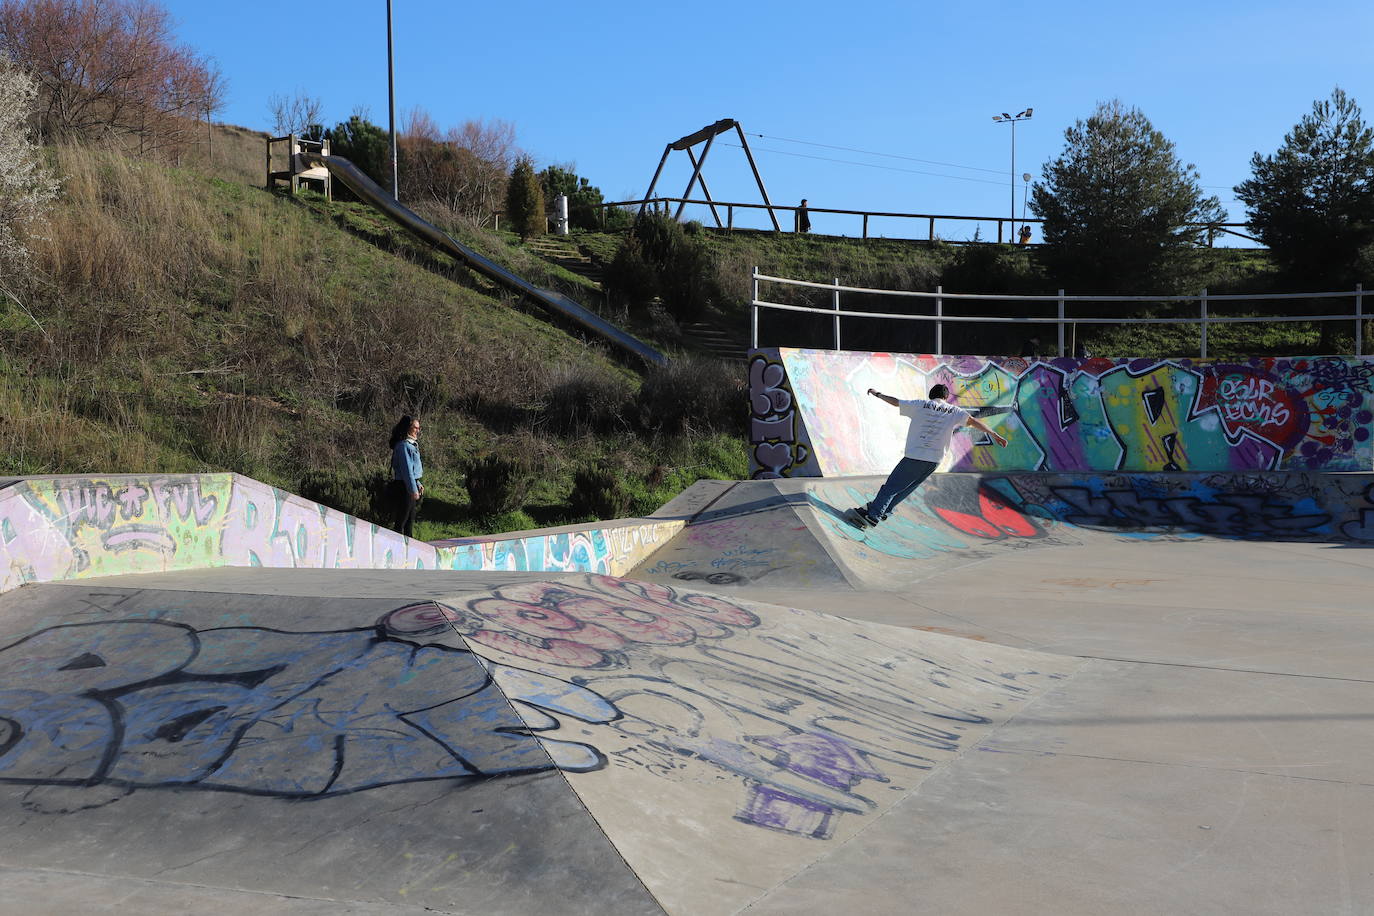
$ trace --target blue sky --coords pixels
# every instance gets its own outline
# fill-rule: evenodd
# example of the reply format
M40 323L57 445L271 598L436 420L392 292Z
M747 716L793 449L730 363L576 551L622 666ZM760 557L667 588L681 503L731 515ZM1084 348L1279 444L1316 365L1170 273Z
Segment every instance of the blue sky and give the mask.
M470 119L501 119L514 124L519 144L540 164L573 164L612 200L642 196L666 144L722 117L736 118L747 133L774 203L902 212L1004 216L1021 210L1024 171L1039 179L1042 165L1062 150L1064 129L1113 97L1144 111L1238 222L1245 214L1229 188L1248 177L1251 154L1273 152L1299 118L1340 84L1374 121L1374 65L1360 43L1374 33L1374 4L1366 2L1236 2L927 4L908 2L690 2L671 5L637 2L463 4L434 0L394 0L398 113L422 105L445 128ZM387 120L385 0L340 0L311 8L323 18L284 20L277 0L206 3L202 0L167 0L183 41L215 59L229 82L223 121L268 130L268 97L302 91L323 100L327 124L343 120L360 105L383 127ZM705 169L716 200L760 201L744 155L719 137ZM684 153L673 153L659 186L662 193L681 195L691 171ZM1009 128L990 116L1030 107L1035 117L1016 126L1016 166L1012 173ZM858 235L857 218L816 215L817 231ZM874 221L873 234L911 235L914 224ZM971 236L974 224L948 223L936 230L953 240ZM512 52L508 40L518 30L528 37L525 49Z

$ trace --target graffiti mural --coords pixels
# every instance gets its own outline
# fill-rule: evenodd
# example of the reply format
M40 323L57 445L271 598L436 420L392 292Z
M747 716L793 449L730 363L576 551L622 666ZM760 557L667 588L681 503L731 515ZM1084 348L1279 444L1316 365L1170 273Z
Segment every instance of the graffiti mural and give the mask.
M22 584L92 576L226 566L317 568L579 571L617 574L627 571L680 529L683 522L647 520L636 524L611 523L552 534L534 533L511 538L491 537L427 544L235 474L77 477L23 480L0 490L0 593Z
M804 442L812 463L763 465L756 450L764 441L755 436L755 476L834 476L887 473L900 457L905 424L891 408L863 395L870 386L901 397L920 397L935 383L948 384L959 402L1008 436L1008 448L983 448L978 436L961 431L952 445L944 470L1145 471L1161 472L1275 470L1353 471L1374 469L1374 358L1255 358L1242 363L1203 360L982 358L777 349L756 351L753 364L770 369L767 378L751 372L751 396L785 390L795 413L791 425L766 443L780 455Z
M787 385L787 374L782 364L756 353L750 362L750 432L754 478L774 478L806 473L811 464L811 450L799 426L795 400Z
M993 711L1028 696L1059 673L1009 669L983 657L947 656L896 633L897 642L885 641L888 629L780 608L767 620L745 602L638 582L586 575L577 581L504 587L455 607L435 607L390 631L437 636L457 631L484 657L565 677L596 694L618 714L599 729L602 752L617 766L635 767L668 781L731 779L738 786L735 821L812 840L831 838L841 815L872 815L881 805L864 786L909 786L947 756L957 753L969 728L986 725Z
M512 667L483 665L467 650L408 642L390 636L386 620L377 628L299 633L252 627L197 629L170 620L133 620L54 626L0 648L0 782L41 785L196 788L295 798L319 798L404 782L440 779L467 780L554 768L583 771L604 766L604 758L588 744L538 738L539 729L514 715L512 699L547 718L552 712L590 723L614 720L617 711L594 693L566 681ZM413 607L395 613L408 618Z
M0 784L92 790L90 805L110 804L141 790L215 791L296 800L319 800L406 783L442 780L460 788L507 775L557 770L608 779L588 785L613 790L616 769L712 795L718 817L808 841L830 839L845 816L871 816L993 723L1078 663L947 639L802 611L760 607L711 595L593 575L481 591L451 605L426 601L385 608L370 626L289 630L260 625L205 626L205 609L150 594L151 616L46 624L0 644ZM289 618L291 598L259 613ZM310 612L328 617L352 612L325 606ZM232 607L215 616L241 617Z
M466 538L431 542L437 548L439 568L461 570L575 571L614 575L624 574L682 529L683 520L649 521L627 525L611 523L601 528L587 527L582 530L543 534L532 534L516 538L494 536Z

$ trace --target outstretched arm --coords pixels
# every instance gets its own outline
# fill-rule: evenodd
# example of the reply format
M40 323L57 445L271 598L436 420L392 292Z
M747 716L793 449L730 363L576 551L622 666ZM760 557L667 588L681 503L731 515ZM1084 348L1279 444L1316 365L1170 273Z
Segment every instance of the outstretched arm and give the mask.
M963 425L972 426L984 432L993 438L1000 446L1004 447L1008 444L1007 439L995 431L981 420L973 416L969 416Z
M898 399L881 393L872 388L869 388L866 393L875 397L895 407L900 406Z

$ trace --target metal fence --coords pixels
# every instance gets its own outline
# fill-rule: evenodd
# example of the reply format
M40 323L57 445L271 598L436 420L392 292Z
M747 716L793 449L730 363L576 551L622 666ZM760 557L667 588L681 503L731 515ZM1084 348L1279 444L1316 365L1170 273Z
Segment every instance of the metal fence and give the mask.
M757 349L760 309L769 309L832 316L834 349L842 349L841 318L871 318L935 323L935 355L943 355L943 331L945 322L972 323L1054 324L1057 328L1057 354L1065 357L1065 326L1080 324L1180 324L1201 326L1200 356L1208 357L1208 327L1215 324L1354 321L1355 356L1363 356L1363 288L1359 283L1353 291L1251 295L1210 295L1206 289L1195 295L1157 296L1069 296L1061 288L1056 295L1022 295L945 293L940 286L933 292L882 290L841 285L838 279L829 284L764 275L755 267L752 273L751 345ZM1219 302L1255 302L1314 299L1352 299L1354 312L1335 315L1236 317L1210 316L1209 305ZM1198 302L1198 318L1108 318L1068 317L1070 304L1108 302ZM1042 303L1055 303L1058 317L994 317L950 316L943 314L946 300ZM845 293L931 300L934 314L918 315L846 310L841 307L841 295ZM761 299L759 290L764 283L829 291L832 297L831 309L792 305Z
M813 216L823 214L858 217L859 238L870 238L870 220L885 219L918 222L913 234L898 237L932 241L938 239L937 224L995 223L997 227L996 243L1016 242L1016 226L1044 223L1039 217L980 216L872 211L818 207L807 207L807 213ZM734 230L736 209L748 212L767 209L771 213L791 213L794 227L799 206L737 202L671 197L654 197L633 200L604 203L597 208L604 223L607 212L613 208L647 208L657 213L670 214L676 204L676 218L680 218L686 205L708 207L717 229ZM1243 223L1188 223L1186 227L1205 234L1207 247L1214 247L1218 238L1225 236L1237 237L1262 246L1258 239L1248 234L1248 226Z

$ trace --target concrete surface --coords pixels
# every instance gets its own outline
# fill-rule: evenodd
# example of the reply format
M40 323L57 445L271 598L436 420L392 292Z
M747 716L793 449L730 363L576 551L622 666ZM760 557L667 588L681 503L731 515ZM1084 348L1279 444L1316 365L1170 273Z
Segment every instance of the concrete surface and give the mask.
M1374 563L1361 475L1283 483L1282 474L1212 479L1103 480L1091 502L1054 502L1055 483L1044 476L941 475L883 531L855 532L837 517L877 479L704 483L658 513L684 528L626 578L552 572L176 567L20 586L0 598L0 912L381 913L790 913L840 909L860 913L1364 913L1374 911ZM1102 525L1073 524L1064 514L1112 507ZM1140 528L1131 522L1169 517L1177 524Z

